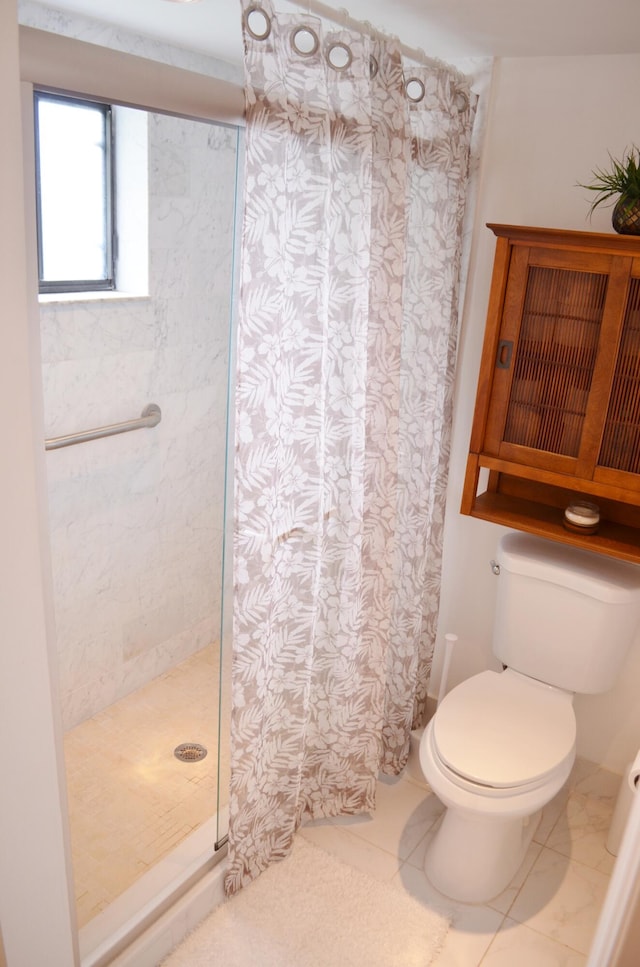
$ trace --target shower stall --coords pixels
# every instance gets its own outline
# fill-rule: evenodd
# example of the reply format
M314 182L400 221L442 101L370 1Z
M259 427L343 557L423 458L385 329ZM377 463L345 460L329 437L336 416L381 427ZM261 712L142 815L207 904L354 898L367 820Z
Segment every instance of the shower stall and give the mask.
M229 444L231 428L234 257L240 133L237 127L159 113L116 108L116 138L126 139L127 170L117 176L125 206L148 241L139 290L102 295L40 298L40 312L47 488L59 683L76 906L82 951L91 951L194 863L194 857L219 850L226 837L231 587L232 448Z

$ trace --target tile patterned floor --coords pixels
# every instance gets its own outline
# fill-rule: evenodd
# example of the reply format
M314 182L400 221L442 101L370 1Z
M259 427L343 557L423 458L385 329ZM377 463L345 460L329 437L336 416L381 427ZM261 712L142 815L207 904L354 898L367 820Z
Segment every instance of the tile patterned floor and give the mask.
M218 679L218 648L211 645L66 734L65 754L78 925L83 926L195 829L217 812ZM183 763L174 757L174 748L183 741L203 744L209 752L201 762Z
M415 765L404 778L380 780L375 815L319 821L305 825L300 833L321 848L378 879L392 881L430 908L447 913L452 925L436 967L584 967L614 859L604 847L621 777L578 759L568 784L547 807L521 869L502 895L484 905L455 904L432 889L423 872L425 849L443 812L443 806L420 777ZM79 922L86 923L216 810L217 683L218 669L217 649L208 648L69 733L65 738L73 856ZM173 755L173 748L181 741L198 741L209 748L209 755L201 763L182 764Z
M395 882L427 907L450 915L451 929L434 967L561 967L584 967L614 860L604 847L621 778L585 760L577 760L570 781L546 809L524 862L509 887L495 899L484 905L464 905L448 900L431 887L423 872L425 850L444 809L427 785L410 776L379 782L377 808L374 815L312 822L303 827L301 835L351 865L379 879Z

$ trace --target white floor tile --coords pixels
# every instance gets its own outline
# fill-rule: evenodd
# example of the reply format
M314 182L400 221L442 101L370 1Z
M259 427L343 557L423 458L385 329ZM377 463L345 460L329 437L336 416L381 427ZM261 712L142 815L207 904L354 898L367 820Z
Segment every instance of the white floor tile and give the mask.
M607 770L600 768L597 764L582 758L576 758L571 774L565 785L554 798L543 810L541 821L534 837L534 841L547 846L547 841L556 824L565 813L571 795L582 795L591 800L601 800L603 805L608 804L613 811L621 777Z
M421 840L413 851L407 857L406 862L418 869L424 872L425 866L425 861L427 849L436 832L442 820L442 815L436 821Z
M528 849L520 868L507 888L498 896L488 902L487 905L503 914L507 914L533 867L543 847L536 843L531 843Z
M503 919L503 915L487 906L459 904L442 896L428 882L423 872L406 862L391 882L404 889L427 908L450 918L451 925L442 950L432 967L475 967L480 963Z
M600 908L604 899L608 883L608 877L598 871L571 860L545 847L541 852L509 912L511 918L526 924L538 932L584 954L588 953Z
M572 792L586 795L592 798L614 801L617 796L622 776L602 768L595 763L585 759L577 758L569 783Z
M534 842L545 845L548 838L553 829L565 810L570 793L570 786L569 781L559 792L543 809L540 821L533 838Z
M610 798L598 798L581 793L572 793L567 802L566 807L546 840L546 846L587 866L607 874L612 872L615 859L606 849L606 841L613 813L614 801Z
M339 817L331 822L349 829L353 833L404 861L412 853L428 831L440 817L444 808L433 792L412 782L401 779L395 780L383 779L378 784L375 814L351 817Z
M397 857L357 836L344 827L323 820L311 823L302 827L299 832L305 839L334 856L343 862L379 880L390 881L397 873L400 867L400 862Z
M506 919L491 944L481 963L481 967L555 967L586 967L586 956L556 941L542 935L526 926L510 919Z

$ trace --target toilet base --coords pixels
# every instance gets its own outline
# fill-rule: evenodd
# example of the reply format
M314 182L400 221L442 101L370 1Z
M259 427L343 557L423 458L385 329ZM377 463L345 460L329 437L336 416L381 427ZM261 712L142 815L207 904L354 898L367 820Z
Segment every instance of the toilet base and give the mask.
M437 890L452 899L469 903L482 903L494 898L507 887L520 866L540 820L541 810L532 816L507 819L479 817L458 809L447 809L440 826L427 850L425 858L425 872L428 879Z

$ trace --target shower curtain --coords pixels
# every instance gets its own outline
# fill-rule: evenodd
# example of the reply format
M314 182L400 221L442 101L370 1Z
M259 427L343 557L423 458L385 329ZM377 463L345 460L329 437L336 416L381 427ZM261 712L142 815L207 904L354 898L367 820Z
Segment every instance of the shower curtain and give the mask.
M398 42L349 31L324 32L317 18L276 14L267 2L243 1L246 89L246 159L236 397L234 628L228 893L235 892L273 861L286 855L301 820L373 810L377 772L397 774L407 761L410 729L422 722L436 627L457 327L456 303L470 139L476 100L464 78L444 65L404 69Z

